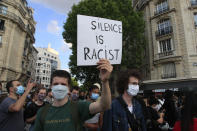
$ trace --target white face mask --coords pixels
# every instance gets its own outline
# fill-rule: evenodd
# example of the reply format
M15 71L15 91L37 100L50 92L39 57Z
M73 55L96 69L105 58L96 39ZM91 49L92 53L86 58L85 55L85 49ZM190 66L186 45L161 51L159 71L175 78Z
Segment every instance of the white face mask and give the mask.
M63 85L54 85L56 86L52 86L52 93L55 99L60 100L64 99L67 95L69 91L68 87Z
M160 107L161 109L160 105L155 105L157 106L153 107L156 111L159 111Z
M129 84L128 87L127 93L131 96L136 96L138 94L139 90L139 85L137 85Z

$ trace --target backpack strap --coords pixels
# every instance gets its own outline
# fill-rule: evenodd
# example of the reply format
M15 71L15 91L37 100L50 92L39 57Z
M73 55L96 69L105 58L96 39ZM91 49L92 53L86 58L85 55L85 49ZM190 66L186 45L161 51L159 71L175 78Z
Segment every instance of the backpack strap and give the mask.
M141 126L140 121L137 120L135 114L130 112L128 109L128 106L123 99L122 96L118 97L117 99L121 105L124 109L126 113L128 122L132 130L137 131L141 131Z
M51 105L50 104L46 104L41 111L41 124L44 128L44 124L45 122L46 116Z
M80 128L80 122L78 108L78 102L76 101L71 101L71 105L70 103L71 107L70 105L72 119L74 123L75 128L76 126L76 131L80 131L81 126Z

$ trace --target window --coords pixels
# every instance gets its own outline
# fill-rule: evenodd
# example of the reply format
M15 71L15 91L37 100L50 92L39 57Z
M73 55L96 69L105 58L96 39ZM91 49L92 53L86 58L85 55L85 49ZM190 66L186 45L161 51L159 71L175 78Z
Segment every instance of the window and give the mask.
M194 13L194 21L196 27L197 25L197 13Z
M158 31L156 31L156 35L157 37L169 34L173 32L173 31L170 20L168 19L163 19L159 21L158 24Z
M0 7L1 13L6 15L7 13L7 7L3 5L0 5Z
M171 39L169 39L165 40L159 41L159 53L167 52L172 51L172 48Z
M156 14L158 14L162 13L167 10L168 10L168 5L167 0L164 1L156 5Z
M23 60L22 62L22 68L24 68L24 64L25 64Z
M169 19L165 19L161 20L158 24L158 30L163 30L171 26L170 21Z
M45 70L43 70L44 75L45 74Z
M48 56L49 57L50 57L49 53Z
M53 56L50 57L53 58Z
M168 64L164 64L163 67L163 72L162 77L163 79L168 78L175 78L176 76L176 71L175 64L173 63L166 63Z
M55 58L56 60L56 57Z
M41 66L40 62L39 64L38 62L38 66Z
M38 75L36 79L37 79L38 82L39 80L39 76Z
M0 30L4 30L4 27L5 21L0 19Z
M45 77L43 77L43 80L45 80Z
M51 65L47 64L47 67L50 68L50 66Z
M197 0L190 0L192 6L193 6L197 5Z
M39 60L41 60L41 57L39 57Z
M43 54L46 56L46 53Z
M25 1L24 3L25 7L27 7L27 3Z
M38 68L37 73L39 73L39 69Z

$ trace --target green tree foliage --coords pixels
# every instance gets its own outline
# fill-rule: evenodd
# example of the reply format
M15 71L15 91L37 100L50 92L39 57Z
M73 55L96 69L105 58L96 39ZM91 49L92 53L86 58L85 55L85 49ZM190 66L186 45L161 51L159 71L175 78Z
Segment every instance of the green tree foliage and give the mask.
M75 78L71 78L71 86L79 86L79 85L76 79Z
M122 60L122 64L114 66L114 72L115 72L121 69L130 68L137 68L139 69L143 67L143 61L145 49L144 26L143 15L139 12L135 12L132 7L132 0L82 0L78 5L74 5L68 15L67 21L64 25L64 29L63 36L66 42L73 44L72 48L72 54L70 57L70 61L69 65L72 73L76 78L85 84L84 86L90 86L92 83L99 82L99 78L98 75L99 71L94 66L90 67L77 67L77 14L92 16L105 18L122 21L123 27L123 45Z

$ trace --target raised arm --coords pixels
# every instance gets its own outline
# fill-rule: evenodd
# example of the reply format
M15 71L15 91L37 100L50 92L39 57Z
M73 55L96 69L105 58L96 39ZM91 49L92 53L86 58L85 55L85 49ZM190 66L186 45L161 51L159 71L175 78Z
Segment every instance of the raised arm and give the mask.
M109 61L104 59L102 59L97 63L98 65L98 67L97 67L100 71L100 76L99 74L102 84L102 91L100 99L97 99L99 100L95 102L90 104L90 105L89 109L91 114L96 114L94 113L102 112L110 108L111 104L111 94L109 84L109 80L111 73L113 69L113 68Z
M15 103L11 105L10 105L8 110L11 112L16 112L20 111L23 107L27 96L31 90L35 85L36 84L32 83L29 81L26 89L24 93L16 102L17 103Z

